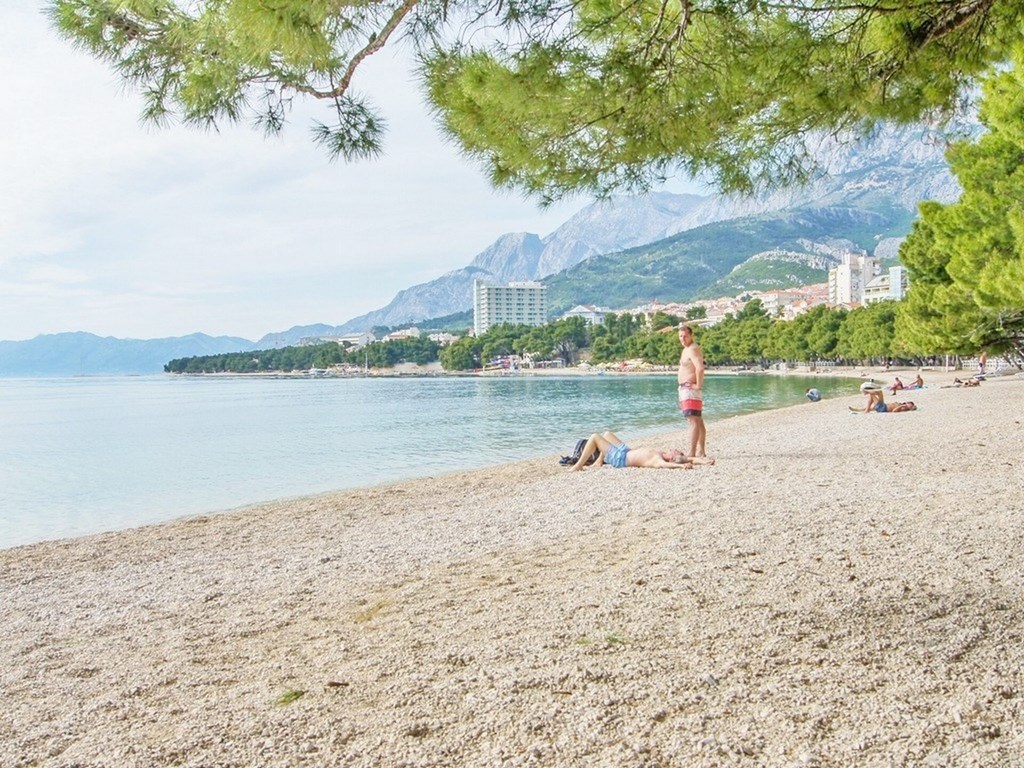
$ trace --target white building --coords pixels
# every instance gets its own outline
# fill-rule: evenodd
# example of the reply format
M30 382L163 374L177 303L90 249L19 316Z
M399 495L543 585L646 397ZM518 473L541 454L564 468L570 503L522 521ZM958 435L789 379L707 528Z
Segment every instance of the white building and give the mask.
M865 288L863 294L863 303L868 304L885 300L901 300L906 293L909 283L906 271L901 265L889 269L888 274L882 274L873 279Z
M503 324L523 324L537 326L544 325L547 321L548 312L547 303L547 286L538 282L514 282L502 285L489 283L478 279L473 284L474 331L478 336L486 332L489 328Z
M591 325L600 325L604 323L605 316L612 310L591 305L577 305L562 315L562 319L567 319L573 317L583 317L586 322Z
M375 336L369 332L360 333L341 336L313 337L302 339L297 346L306 346L333 342L346 347L350 350L360 349L376 340Z
M437 343L441 346L447 346L460 339L458 337L448 332L436 332L428 335L428 339L429 339Z
M415 325L409 328L397 330L384 337L385 342L390 341L414 338L418 338L422 335L420 331Z
M841 264L829 270L829 297L828 302L830 306L849 305L857 304L862 302L864 289L873 279L881 274L881 261L877 258L864 255L857 255L849 253L843 255Z

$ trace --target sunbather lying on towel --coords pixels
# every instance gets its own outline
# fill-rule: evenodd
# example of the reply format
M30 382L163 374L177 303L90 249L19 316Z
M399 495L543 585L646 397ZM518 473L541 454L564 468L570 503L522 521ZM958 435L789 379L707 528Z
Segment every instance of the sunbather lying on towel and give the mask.
M657 468L674 468L691 469L695 463L706 464L714 464L714 459L688 459L685 452L675 449L664 451L648 448L631 449L613 432L608 431L602 434L594 433L588 440L581 454L580 460L571 468L575 471L581 471L587 464L587 458L597 451L599 455L594 463L597 467L604 463L617 468L632 467Z

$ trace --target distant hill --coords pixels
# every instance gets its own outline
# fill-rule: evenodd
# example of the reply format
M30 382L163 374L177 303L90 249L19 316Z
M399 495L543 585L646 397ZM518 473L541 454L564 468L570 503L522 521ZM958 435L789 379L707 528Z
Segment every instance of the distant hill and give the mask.
M232 337L213 337L200 333L180 337L146 340L120 339L81 332L70 332L57 334L41 335L27 341L0 341L0 376L59 376L93 374L145 374L162 372L165 362L174 358L252 350L257 346L249 340Z

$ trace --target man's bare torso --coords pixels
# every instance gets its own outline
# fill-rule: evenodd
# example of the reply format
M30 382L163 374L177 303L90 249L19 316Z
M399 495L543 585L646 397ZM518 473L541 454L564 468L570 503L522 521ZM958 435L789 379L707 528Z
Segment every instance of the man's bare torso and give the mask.
M684 385L697 386L698 384L694 359L695 351L694 349L695 345L691 345L683 349L680 360L677 375L678 383Z

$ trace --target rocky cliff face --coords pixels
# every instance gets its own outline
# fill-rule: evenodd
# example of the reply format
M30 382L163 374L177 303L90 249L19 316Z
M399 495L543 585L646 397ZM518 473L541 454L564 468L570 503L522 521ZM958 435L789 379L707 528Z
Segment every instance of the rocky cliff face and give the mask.
M823 139L814 151L821 170L807 185L783 188L754 197L724 195L711 197L676 222L672 235L704 224L801 207L839 206L871 210L895 206L914 213L920 201L931 200L947 203L959 198L960 187L949 171L944 155L946 143L934 133L918 128L887 128L869 141L835 138Z

